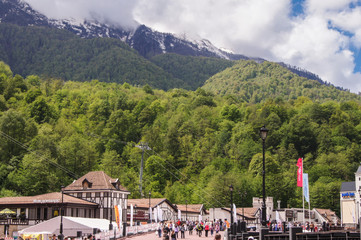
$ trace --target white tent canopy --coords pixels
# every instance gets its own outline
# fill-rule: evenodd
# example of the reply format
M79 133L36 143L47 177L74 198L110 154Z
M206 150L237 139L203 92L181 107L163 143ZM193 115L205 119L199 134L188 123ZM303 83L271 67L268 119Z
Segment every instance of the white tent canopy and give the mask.
M70 217L63 216L63 236L76 236L78 231L82 231L82 234L93 234L93 228L97 228L101 231L109 230L109 220L105 219L90 218ZM60 227L61 217L59 216L46 221L45 221L33 226L24 229L18 232L21 234L31 234L45 232L49 232L52 234L60 235ZM115 222L111 222L113 223L113 230L116 226Z

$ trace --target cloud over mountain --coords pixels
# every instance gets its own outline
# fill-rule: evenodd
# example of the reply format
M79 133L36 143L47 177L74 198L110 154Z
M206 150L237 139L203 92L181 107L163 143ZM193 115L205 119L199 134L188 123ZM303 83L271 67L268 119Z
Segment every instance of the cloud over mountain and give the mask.
M208 39L217 46L231 49L237 53L265 58L274 61L281 61L304 68L317 74L324 80L349 89L354 92L361 91L360 75L361 65L360 49L361 45L361 9L360 2L356 0L332 0L328 1L310 0L245 0L241 1L233 0L216 1L212 0L150 0L104 0L100 1L92 0L25 0L36 9L50 17L59 18L94 19L117 23L128 28L135 27L139 22L160 31L175 33L190 36L198 36ZM293 7L296 3L302 9L295 13Z

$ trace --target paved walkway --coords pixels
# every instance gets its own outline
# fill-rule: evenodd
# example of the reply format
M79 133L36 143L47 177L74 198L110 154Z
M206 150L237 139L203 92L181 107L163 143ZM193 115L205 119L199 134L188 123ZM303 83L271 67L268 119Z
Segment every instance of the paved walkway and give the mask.
M179 238L176 239L179 240L214 240L215 235L215 231L212 237L210 233L209 231L208 237L205 237L205 233L204 230L201 237L199 237L196 233L196 231L193 231L193 234L191 235L190 236L188 230L185 234L185 238L180 238L180 232L179 234ZM163 240L163 234L161 238L160 238L154 233L156 232L152 232L143 234L137 235L135 235L123 238L120 239L144 240ZM222 237L221 239L223 239L224 230L218 233L220 233Z

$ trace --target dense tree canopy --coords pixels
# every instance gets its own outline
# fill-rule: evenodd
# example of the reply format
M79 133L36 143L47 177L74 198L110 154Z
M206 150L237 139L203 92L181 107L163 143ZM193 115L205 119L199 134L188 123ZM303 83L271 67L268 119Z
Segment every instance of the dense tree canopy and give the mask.
M13 74L7 65L0 63L0 180L0 196L31 195L60 190L60 186L70 184L73 179L93 170L103 170L113 177L120 179L122 184L130 190L133 197L139 197L139 178L141 150L134 146L142 142L147 142L152 150L146 150L143 180L143 192L152 191L152 196L165 197L176 203L203 203L208 207L224 206L229 202L228 186L233 183L235 190L235 202L237 206L250 206L252 197L262 195L262 142L259 137L259 129L264 123L269 130L266 145L267 195L281 201L282 206L300 207L302 202L300 189L296 187L296 162L299 157L304 157L304 170L309 173L311 206L339 210L339 190L341 181L352 181L360 161L361 147L361 105L358 96L347 92L338 92L343 99L315 98L294 95L293 99L251 94L251 98L265 98L261 101L245 101L244 97L252 91L234 95L216 95L205 89L194 91L175 89L167 91L153 89L149 86L135 87L128 84L105 83L95 80L88 82L65 82L54 79L43 79L33 75L23 78ZM324 90L333 93L334 89L329 86Z

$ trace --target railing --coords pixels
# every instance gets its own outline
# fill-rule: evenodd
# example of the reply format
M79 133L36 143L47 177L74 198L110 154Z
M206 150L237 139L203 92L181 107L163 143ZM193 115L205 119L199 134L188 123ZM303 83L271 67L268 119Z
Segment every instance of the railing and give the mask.
M27 219L14 219L10 218L8 219L0 219L0 225L29 225L29 220Z

